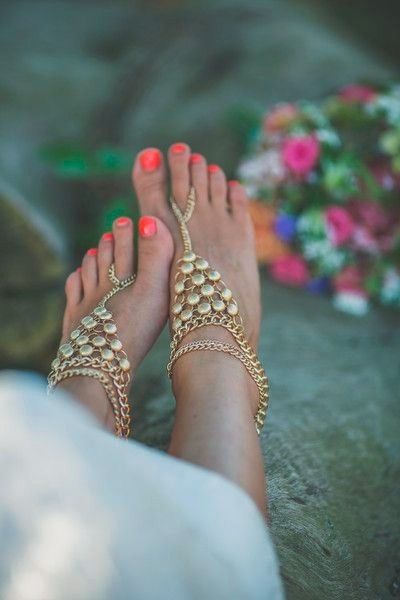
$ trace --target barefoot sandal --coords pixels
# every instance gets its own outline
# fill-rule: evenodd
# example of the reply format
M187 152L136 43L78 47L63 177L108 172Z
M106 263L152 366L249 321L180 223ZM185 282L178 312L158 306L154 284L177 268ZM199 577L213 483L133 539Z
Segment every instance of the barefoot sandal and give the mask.
M173 334L171 344L170 360L167 366L168 374L171 378L173 365L180 357L189 352L209 350L225 352L241 361L258 387L259 395L258 409L254 419L257 432L259 435L263 426L269 402L269 389L266 374L255 352L245 337L242 320L239 314L238 306L230 290L224 283L219 272L211 268L208 262L192 250L192 244L187 225L193 213L196 201L195 187L191 187L184 212L180 209L172 197L171 205L179 226L183 241L184 249L182 258L177 261L177 273L175 279L175 296L172 308L173 319L172 326ZM209 325L217 325L225 327L232 335L237 345L233 345L212 339L201 339L180 346L185 335L194 330Z
M57 356L51 364L51 371L48 377L48 390L50 391L59 383L65 379L77 376L86 376L95 378L102 384L108 399L112 407L115 419L115 434L120 438L129 438L131 417L127 392L130 381L130 364L120 341L117 336L117 327L113 319L113 315L106 307L106 303L118 292L134 284L135 276L131 276L123 280L117 279L114 263L109 270L109 278L114 287L107 293L90 314L82 318L79 327L72 331L68 341L59 347Z

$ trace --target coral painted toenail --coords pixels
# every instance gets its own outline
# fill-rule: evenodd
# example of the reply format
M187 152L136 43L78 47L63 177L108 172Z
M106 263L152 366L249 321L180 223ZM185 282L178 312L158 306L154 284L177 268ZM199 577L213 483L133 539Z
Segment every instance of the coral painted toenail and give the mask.
M87 253L88 256L97 256L98 250L97 248L92 248L88 250Z
M157 224L154 218L148 216L144 216L139 219L138 227L140 236L144 238L148 238L152 237L156 234L157 230Z
M236 180L230 180L228 183L228 185L233 187L234 186L239 185L240 182Z
M123 227L129 224L130 223L130 219L126 217L119 217L115 222L118 227Z
M171 152L174 154L182 154L186 149L186 145L185 145L181 143L177 143L171 146Z
M82 267L81 266L77 268L77 272L80 273L82 271Z
M107 232L103 234L102 239L104 241L113 241L114 237L112 233L111 232Z
M201 162L202 158L202 155L197 153L193 153L190 158L190 162L191 164L195 164Z
M215 173L221 170L219 166L215 164L212 164L208 166L208 172L211 173Z
M160 166L161 162L161 152L157 149L149 149L144 151L140 154L139 161L142 169L147 172L151 172L155 170Z

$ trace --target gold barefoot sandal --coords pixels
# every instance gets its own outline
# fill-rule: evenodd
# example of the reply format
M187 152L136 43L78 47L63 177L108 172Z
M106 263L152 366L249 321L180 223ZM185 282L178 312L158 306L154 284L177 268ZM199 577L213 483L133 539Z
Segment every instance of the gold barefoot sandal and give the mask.
M134 283L135 275L122 280L117 279L114 263L109 270L109 278L114 287L104 297L89 315L82 318L79 327L71 332L69 340L59 347L57 356L51 364L51 371L48 377L48 390L51 391L57 384L65 379L77 376L86 376L95 378L102 384L112 407L115 419L115 434L120 438L129 438L131 417L127 392L130 381L130 364L121 342L117 336L117 327L114 321L111 311L106 308L106 303L118 292L126 288Z
M207 261L193 251L187 224L192 216L196 201L195 187L191 187L185 210L182 212L172 197L171 205L179 225L184 245L183 257L177 261L177 272L175 280L175 296L172 308L173 319L172 324L173 333L170 358L167 368L168 374L171 378L174 363L186 353L198 350L220 351L230 354L242 362L258 387L259 393L258 409L254 418L257 433L260 434L267 412L269 397L268 379L256 354L246 339L237 303L233 297L231 290L222 281L220 273L212 268ZM217 325L225 327L232 334L237 346L211 339L197 340L180 346L183 339L189 332L208 325Z

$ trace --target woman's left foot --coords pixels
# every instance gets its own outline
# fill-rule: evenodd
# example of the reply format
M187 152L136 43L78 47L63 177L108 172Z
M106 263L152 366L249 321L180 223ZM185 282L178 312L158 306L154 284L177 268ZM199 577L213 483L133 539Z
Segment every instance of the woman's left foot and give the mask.
M170 232L161 220L151 216L142 216L139 222L138 264L136 282L124 290L120 291L107 302L107 307L112 313L117 326L118 336L127 355L133 373L151 348L166 323L168 312L168 286L170 266L173 252L173 242ZM110 266L114 263L116 275L120 280L132 275L134 267L133 223L129 218L121 217L114 222L112 231L103 235L97 248L88 250L80 267L68 277L65 288L67 301L63 324L63 333L61 343L65 342L84 316L89 315L95 307L112 287L108 274ZM91 377L74 377L63 381L61 385L76 396L111 430L115 427L112 409L100 384Z

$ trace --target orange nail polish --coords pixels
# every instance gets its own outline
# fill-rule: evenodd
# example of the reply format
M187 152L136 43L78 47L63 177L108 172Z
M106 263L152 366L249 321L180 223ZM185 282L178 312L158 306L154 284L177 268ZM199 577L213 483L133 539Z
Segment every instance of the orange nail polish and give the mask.
M202 155L197 153L193 153L190 158L190 162L191 164L195 164L201 162L202 158Z
M113 241L114 237L112 233L111 232L107 232L102 235L102 240L105 241Z
M160 166L161 162L161 152L157 149L147 149L140 154L139 159L140 164L142 169L147 172L151 172L155 170Z
M87 253L88 256L97 256L98 252L98 249L96 248L92 248L88 250Z
M208 167L208 172L211 173L215 173L219 171L220 171L220 167L218 165L214 164L210 164Z
M139 233L142 238L148 238L152 237L156 234L157 230L157 224L154 218L149 216L142 216L139 220L138 227Z
M116 220L115 222L118 227L123 227L129 224L130 223L130 219L126 217L121 217L117 219Z
M239 185L240 182L236 180L230 180L229 182L228 180L228 185L230 186L234 186Z
M181 143L175 143L175 144L171 146L171 152L174 154L182 154L186 149L186 145Z

